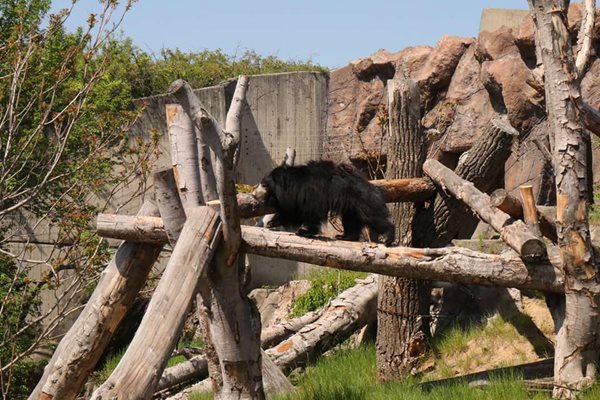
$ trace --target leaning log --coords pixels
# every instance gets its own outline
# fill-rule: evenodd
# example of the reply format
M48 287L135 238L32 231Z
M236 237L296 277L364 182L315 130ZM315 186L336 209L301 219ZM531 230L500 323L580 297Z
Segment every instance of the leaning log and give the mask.
M435 280L477 285L528 288L558 293L562 292L562 274L558 268L558 260L552 256L546 261L533 264L525 263L519 257L513 256L485 254L455 247L435 248L424 248L390 247L364 242L355 242L318 238L313 239L301 237L289 232L273 231L258 227L242 226L242 252L309 263L333 268L375 273L385 275L411 278ZM102 231L97 234L110 238L115 238L115 232ZM158 218L151 223L156 223Z
M188 218L167 265L134 338L123 357L111 375L92 395L92 399L121 398L135 398L148 399L153 395L162 372L171 353L175 346L197 290L200 277L206 273L206 268L212 259L215 248L221 235L218 215L208 207L200 207L188 210Z
M164 238L160 243L143 243L125 242L120 245L112 259L102 274L94 292L76 321L62 339L45 369L42 377L28 400L75 399L80 392L87 378L106 348L115 330L133 303L143 285L165 242ZM152 216L158 214L157 207L147 201L142 207L138 215Z
M503 240L520 255L527 259L540 259L546 255L546 249L544 243L532 233L523 221L513 219L507 214L490 205L489 196L479 191L469 182L462 179L451 170L435 160L427 160L423 166L425 172L440 186L446 189L454 196L470 207L480 218L498 232Z

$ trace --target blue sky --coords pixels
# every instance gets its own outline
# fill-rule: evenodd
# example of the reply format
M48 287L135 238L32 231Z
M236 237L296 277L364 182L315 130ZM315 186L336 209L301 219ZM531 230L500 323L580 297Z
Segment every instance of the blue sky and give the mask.
M126 16L121 27L123 34L132 38L135 44L146 51L158 54L162 48L178 48L184 51L223 49L227 54L238 54L246 50L254 50L263 55L275 55L283 59L308 60L332 68L343 66L351 60L369 55L382 47L394 52L411 45L434 45L443 34L466 36L477 36L482 8L528 8L527 0L503 0L417 1L395 0L382 1L284 0L229 0L213 1L191 0L139 0ZM80 0L67 25L71 28L84 24L88 13L99 8L97 0ZM53 9L70 6L71 0L54 0Z

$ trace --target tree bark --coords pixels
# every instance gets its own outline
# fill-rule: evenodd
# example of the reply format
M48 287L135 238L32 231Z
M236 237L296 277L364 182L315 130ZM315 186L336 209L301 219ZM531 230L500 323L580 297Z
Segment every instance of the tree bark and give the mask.
M512 140L520 134L504 119L493 119L489 123L479 139L472 148L462 155L454 172L461 178L470 182L481 191L487 193L498 187L504 172L504 165L511 153ZM433 207L434 216L429 226L423 226L424 232L430 232L428 240L428 246L435 247L447 246L453 239L470 237L477 225L478 221L460 202L440 191L435 200Z
M542 259L546 254L546 249L543 241L536 237L522 221L518 220L514 220L507 214L500 210L491 206L489 196L479 191L469 182L462 179L449 169L444 166L436 160L427 160L423 166L424 171L438 184L449 191L452 195L459 199L469 206L481 219L487 223L500 234L502 240L504 241L520 255L527 259Z
M173 170L180 194L181 200L185 210L202 205L203 203L199 171L200 169L200 163L196 146L194 123L179 104L166 104L166 114L168 131L171 148L171 154Z
M75 399L80 392L87 378L106 348L114 332L134 301L145 281L163 246L164 241L159 244L125 242L120 245L109 264L103 272L94 292L83 310L73 325L62 339L45 369L42 377L30 396L28 400L49 399L66 400ZM158 211L153 204L145 202L137 215L158 216Z
M557 225L558 241L565 280L565 307L564 320L558 327L555 357L555 386L554 393L555 397L574 398L580 389L591 384L596 378L599 351L598 332L600 297L600 287L590 239L588 220L588 187L586 133L581 125L580 90L576 74L567 26L567 13L568 1L546 0L529 0L537 29L545 73L546 102L554 136L554 167L556 179L557 203Z
M409 278L433 280L479 285L537 289L543 291L561 293L563 281L557 259L551 256L547 262L525 263L519 257L485 254L465 249L449 247L441 248L425 248L387 247L370 243L363 243L326 239L310 239L301 237L289 232L280 232L256 227L242 226L242 251L247 253L304 262L339 269L343 269Z
M176 344L198 288L198 283L211 260L220 236L219 216L207 206L188 210L188 218L161 279L150 302L134 338L123 357L109 378L92 394L92 399L105 399L115 397L119 399L151 399L166 364Z
M377 310L377 365L378 377L380 381L396 380L409 374L417 367L427 350L427 340L430 335L429 326L429 315L430 289L428 281L393 277L381 276L379 280L379 290ZM387 152L388 156L386 179L407 178L419 178L423 176L422 166L426 156L425 142L420 121L420 105L418 85L414 81L406 79L398 81L388 81L390 144ZM405 203L393 203L389 207L399 243L404 246L424 247L417 231L421 229L418 222L426 217L416 215L430 212L422 203Z
M239 248L241 240L240 214L237 202L234 175L236 156L241 134L241 114L248 86L248 76L239 76L224 128L206 110L187 82L180 80L173 82L169 90L183 106L205 138L215 157L215 175L223 228L223 240L216 253L213 267L208 275L210 286L210 293L203 293L204 302L209 305L210 335L219 357L222 374L222 386L215 394L217 399L264 399L261 366L260 327L260 318L255 306L243 292L243 257L239 257Z
M521 203L518 199L511 195L504 189L496 189L490 196L490 204L514 218L519 219L523 219L523 209ZM541 206L537 205L536 209L539 216L539 224L542 235L554 243L557 243L556 225L555 224L556 220L555 216L556 212L556 208L551 206Z
M335 298L316 322L308 325L288 339L266 352L280 368L289 369L302 364L344 340L375 316L376 312L378 284L376 275L371 275L355 286L345 291Z

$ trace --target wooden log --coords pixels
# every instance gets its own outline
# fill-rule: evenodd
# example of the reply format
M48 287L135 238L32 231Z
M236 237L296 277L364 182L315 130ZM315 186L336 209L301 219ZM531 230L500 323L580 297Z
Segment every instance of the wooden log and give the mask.
M582 79L589 61L592 48L592 39L594 36L593 28L594 29L596 9L596 0L584 0L583 15L582 14L581 25L578 33L577 46L577 53L575 61L575 69L578 77Z
M490 204L495 207L508 214L512 217L518 219L523 219L523 209L521 203L518 199L511 195L504 189L496 189L490 196ZM550 206L541 206L537 205L536 209L539 215L539 225L542 235L554 243L557 243L557 238L555 220L556 207Z
M189 359L164 370L155 390L159 391L193 380L198 380L208 376L208 363L204 355L197 355Z
M307 325L316 321L323 314L323 309L319 309L308 313L302 316L288 320L285 320L268 328L261 331L261 345L263 349L271 347L297 332Z
M80 392L87 378L106 348L114 332L133 303L144 283L164 244L164 240L159 243L141 243L125 242L120 245L107 267L102 273L99 281L91 297L73 325L62 339L55 351L52 358L45 368L44 373L28 400L48 399L65 400L75 399ZM137 215L154 216L158 215L158 210L153 204L145 202Z
M522 200L524 221L530 229L534 235L541 239L542 236L539 225L539 217L535 202L535 198L533 194L533 190L531 185L523 185L519 187Z
M165 230L170 244L174 247L181 233L186 217L182 202L178 192L174 171L172 168L162 170L158 171L153 174L154 187L155 191L155 196Z
M206 273L206 268L211 260L220 236L220 227L218 215L208 207L201 207L188 210L188 218L146 312L134 337L125 354L111 375L92 395L92 399L121 398L150 399L154 393L163 370L175 346L197 290L200 277Z
M460 178L452 171L435 160L427 160L423 167L424 171L439 185L445 188L454 196L466 204L484 221L499 233L501 238L522 257L529 260L542 258L547 255L544 243L534 235L522 221L513 219L507 214L491 206L488 195L477 190L471 183Z
M364 325L376 316L378 286L376 275L370 275L355 286L345 291L335 298L316 322L306 326L294 335L278 345L266 351L276 365L285 369L289 369L302 364L335 345L342 342L359 328Z
M499 188L494 191L490 194L490 204L495 207L513 217L513 218L523 219L523 208L521 203L519 199L511 195L503 188Z
M171 146L171 155L174 174L180 193L182 203L186 209L199 206L203 204L201 188L200 175L196 172L200 170L200 162L198 156L194 131L195 129L193 122L183 109L181 105L177 104L166 104L166 115L169 139Z
M553 149L554 160L553 164L556 181L557 225L558 242L565 282L564 320L559 321L556 342L554 380L554 397L575 398L583 388L590 385L597 379L600 350L598 346L600 294L600 281L590 238L588 215L589 200L591 196L588 153L589 138L582 125L580 81L577 77L568 27L567 10L569 1L529 0L535 24L539 33L537 45L541 50L545 74L545 94L549 120L553 129L554 144ZM584 121L586 113L583 109Z
M503 177L504 165L510 155L513 141L520 134L504 119L492 119L486 126L480 137L470 150L461 156L454 172L460 177L470 182L481 191L487 193L500 186ZM434 202L434 217L428 226L422 226L425 231L431 232L431 236L427 246L436 247L446 246L452 240L460 237L470 237L478 223L477 218L467 211L461 202L440 191Z
M264 397L262 377L260 338L260 317L256 308L243 291L243 258L239 256L239 248L241 240L240 215L236 197L235 174L236 155L241 135L241 115L245 100L249 80L247 76L239 76L224 127L222 127L204 107L187 82L180 80L173 82L169 90L184 107L205 138L215 157L215 167L214 172L219 200L223 234L223 239L215 257L212 273L208 276L210 284L210 299L203 300L210 305L210 334L221 364L222 382L212 382L218 398L238 397L251 399Z
M374 180L370 182L383 190L386 203L405 202L423 202L432 198L435 194L435 187L429 179L419 178L405 178L403 179L390 179Z
M387 247L370 243L354 242L326 239L307 239L288 232L280 232L256 227L242 226L242 250L247 253L310 263L334 268L376 273L385 275L421 279L436 280L469 284L523 288L529 288L558 293L562 292L562 274L557 268L555 258L551 257L549 262L526 264L517 257L489 255L453 247L441 248L418 249L402 247ZM106 237L112 237L110 232L103 232ZM529 272L529 267L534 265L535 269ZM445 259L449 264L443 265Z
M320 239L307 239L288 232L278 232L256 227L244 226L242 230L242 249L247 253L310 263L327 267L418 279L437 280L472 285L529 288L558 293L562 292L562 274L558 268L558 261L556 257L552 257L547 261L530 264L515 256L485 254L466 249L451 247L422 249L402 247L387 247L370 243Z
M411 374L417 368L428 348L428 338L430 337L429 316L431 289L428 281L395 277L381 276L379 280L376 351L377 359L377 378L381 382L401 379ZM423 177L422 166L427 154L425 139L421 125L419 87L415 81L408 79L388 80L389 138L388 142L386 179ZM414 247L426 247L420 221L432 218L432 209L421 203L402 202L389 205L390 214L395 227L397 241L400 245Z

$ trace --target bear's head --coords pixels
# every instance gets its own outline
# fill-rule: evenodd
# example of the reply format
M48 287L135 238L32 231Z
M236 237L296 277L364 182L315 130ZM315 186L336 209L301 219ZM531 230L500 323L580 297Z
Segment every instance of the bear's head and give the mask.
M288 165L283 165L277 167L262 179L259 185L253 190L252 195L258 200L265 203L268 206L275 207L279 207L278 194L283 190L285 190L286 186Z

